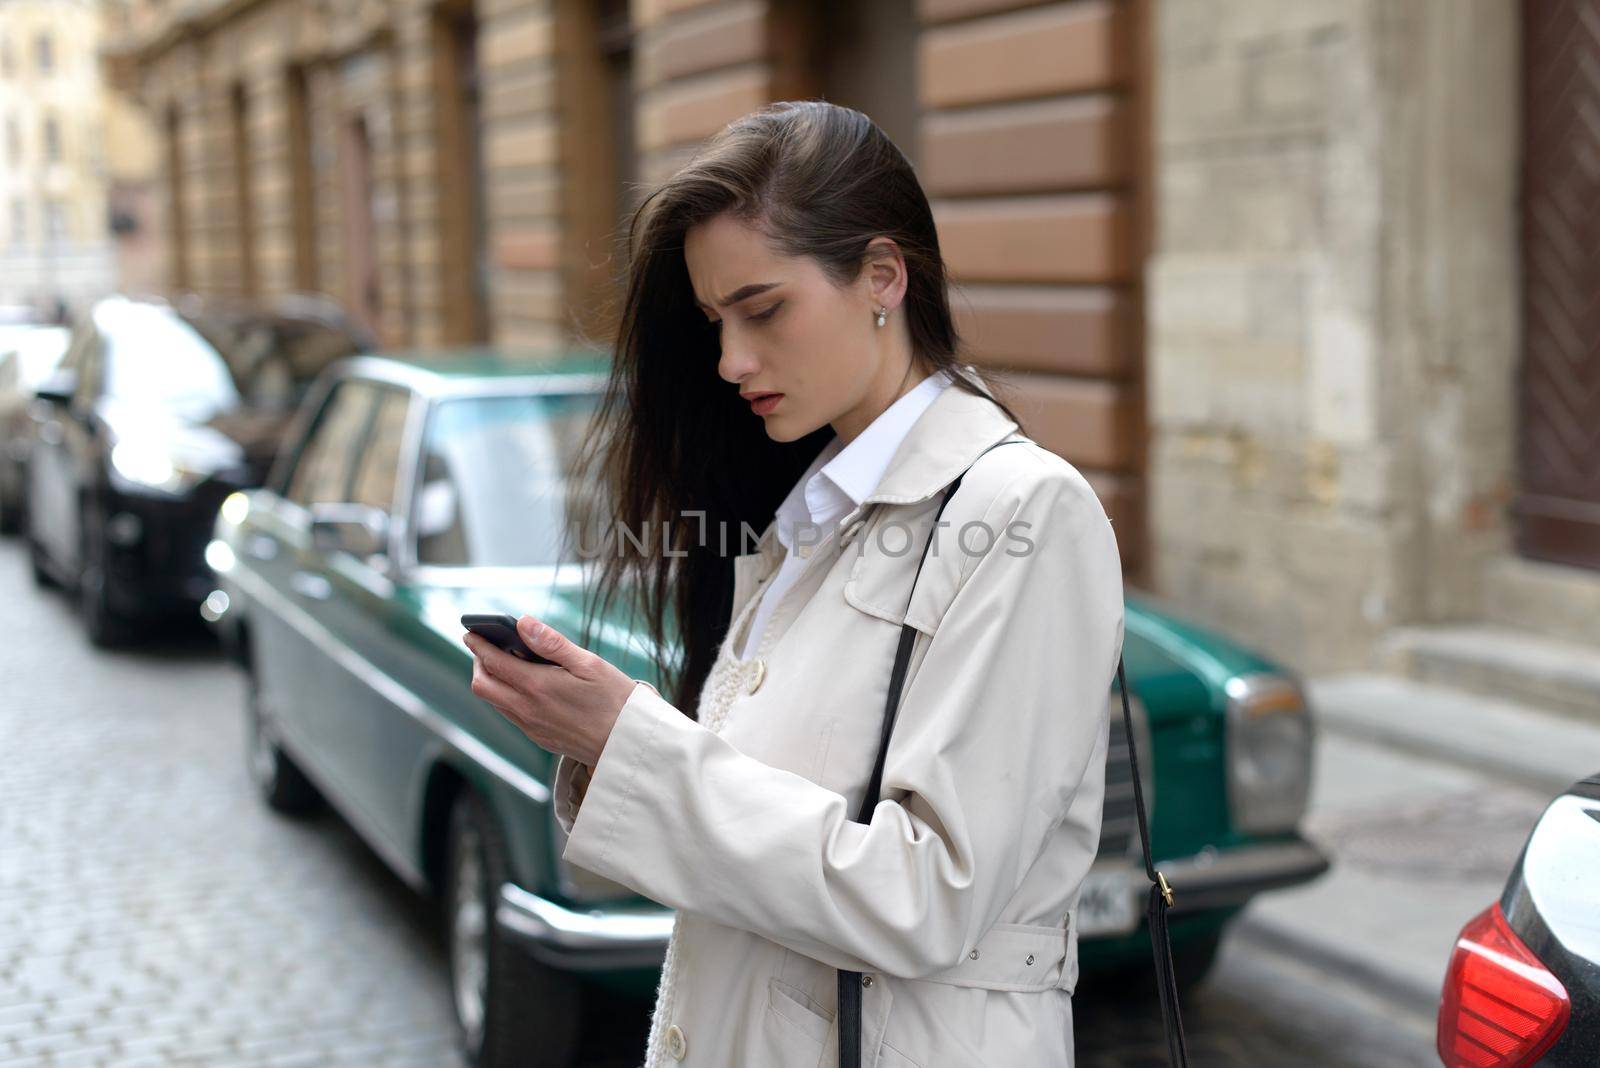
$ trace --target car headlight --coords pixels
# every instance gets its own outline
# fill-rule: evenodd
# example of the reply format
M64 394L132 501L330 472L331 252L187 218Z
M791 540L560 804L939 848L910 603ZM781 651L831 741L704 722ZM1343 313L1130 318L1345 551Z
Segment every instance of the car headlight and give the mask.
M1291 679L1279 674L1257 674L1234 677L1227 683L1227 783L1230 808L1236 828L1247 833L1277 833L1293 830L1307 810L1312 771L1313 725L1302 689Z
M116 443L110 452L111 469L125 481L170 493L179 493L203 479L208 472L190 467L176 460L162 443L130 438Z

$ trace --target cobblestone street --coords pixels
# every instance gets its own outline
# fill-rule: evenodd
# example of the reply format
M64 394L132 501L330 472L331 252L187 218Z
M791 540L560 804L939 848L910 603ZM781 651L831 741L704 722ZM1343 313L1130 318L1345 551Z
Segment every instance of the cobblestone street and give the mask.
M0 729L6 759L0 763L0 1065L371 1065L458 1066L443 952L428 904L416 898L331 812L299 824L275 816L257 800L245 773L239 678L200 631L159 639L134 650L110 654L91 650L65 597L33 589L20 545L0 544ZM1227 945L1212 981L1184 1007L1197 1064L1211 1065L1402 1066L1431 1064L1431 1021L1406 1014L1244 937ZM1088 1068L1128 1068L1165 1063L1159 1020L1150 1003L1088 986L1076 1002L1080 1063ZM645 1007L610 1005L589 1065L626 1066L639 1041Z

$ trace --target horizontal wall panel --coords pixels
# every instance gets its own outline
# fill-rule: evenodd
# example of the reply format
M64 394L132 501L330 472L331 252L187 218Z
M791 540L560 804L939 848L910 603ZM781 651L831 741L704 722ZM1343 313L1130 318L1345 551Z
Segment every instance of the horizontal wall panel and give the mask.
M1116 472L1130 472L1136 459L1135 439L1140 423L1133 387L1121 383L1039 374L1018 373L999 376L995 393L1021 416L1024 431L1042 445L1080 467Z
M556 162L557 150L557 131L553 124L543 122L536 124L503 125L489 132L486 137L484 152L486 167L490 169L549 165Z
M730 121L759 107L766 102L771 80L764 66L752 66L697 79L689 83L662 87L651 94L642 107L639 116L639 145L645 152L671 145L701 140L718 131Z
M1039 6L1042 0L917 0L916 8L919 20L924 25Z
M480 65L487 72L524 63L551 55L554 42L554 19L548 16L536 14L527 17L505 18L497 19L485 26L479 36Z
M710 9L705 13L670 21L646 40L637 58L638 82L641 87L652 86L662 81L763 59L766 43L766 9L763 3L745 2Z
M717 0L631 0L630 9L630 18L635 26L647 26L681 13L690 11L717 2Z
M1129 176L1130 114L1124 100L1106 94L930 114L922 126L922 159L918 174L930 196L1016 193L1059 190L1122 184Z
M958 329L979 363L999 368L1117 378L1133 374L1133 333L1137 311L1129 291L1103 288L962 286L951 296Z
M1131 50L1124 45L1126 17L1119 6L1109 0L1086 2L1079 0L925 31L919 41L921 102L930 107L945 107L1110 88L1126 83L1130 71Z
M943 201L933 204L943 254L958 282L1020 282L1107 283L1127 280L1132 276L1128 204L1123 196L1092 194L986 200L974 202Z
M560 265L559 233L552 231L524 230L500 235L494 240L494 261L497 266L516 269L554 269Z

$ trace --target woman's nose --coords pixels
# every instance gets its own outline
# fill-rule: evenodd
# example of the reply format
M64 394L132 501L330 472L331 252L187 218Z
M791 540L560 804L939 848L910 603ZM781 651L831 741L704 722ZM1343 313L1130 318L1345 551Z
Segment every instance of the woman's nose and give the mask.
M719 374L727 381L736 384L750 377L758 368L758 363L753 356L738 347L725 344L722 349L718 365Z

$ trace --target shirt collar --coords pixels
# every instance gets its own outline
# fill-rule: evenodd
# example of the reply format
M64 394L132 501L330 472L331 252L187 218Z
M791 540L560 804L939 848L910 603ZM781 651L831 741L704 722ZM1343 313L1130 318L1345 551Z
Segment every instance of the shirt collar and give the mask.
M998 405L988 384L976 378L970 364L964 370L983 395L978 396L959 388L939 389L896 446L881 479L867 497L857 502L856 510L873 503L913 504L931 497L961 473L989 446L1023 431ZM841 451L836 437L823 449L789 495L803 500L805 484ZM775 559L784 549L777 535L780 515L775 515L758 542L758 550ZM805 517L803 505L798 513L802 521Z
M818 454L777 509L777 535L785 547L793 547L793 528L806 521L821 527L863 501L879 484L896 450L917 420L951 382L948 372L942 371L929 375L877 416L862 432L845 445L836 434Z

